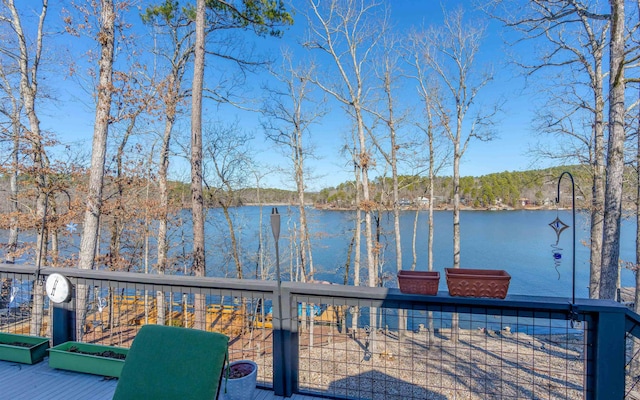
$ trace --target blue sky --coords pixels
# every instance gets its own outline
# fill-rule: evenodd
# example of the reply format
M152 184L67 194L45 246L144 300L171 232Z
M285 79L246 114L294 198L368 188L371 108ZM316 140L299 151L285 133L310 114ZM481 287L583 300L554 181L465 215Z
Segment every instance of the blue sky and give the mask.
M472 142L462 161L461 174L479 176L489 173L547 167L543 164L533 164L527 153L529 146L538 139L532 135L533 108L540 102L533 91L525 88L524 81L513 67L509 65L502 38L505 32L497 21L487 21L489 27L478 62L479 66L491 64L496 77L478 96L478 103L490 104L501 98L506 102L497 120L496 138L490 142ZM80 143L80 151L89 152L93 125L93 103L89 94L78 84L83 80L81 76L71 77L62 75L68 66L68 57L74 58L81 66L84 61L82 54L91 43L88 39L72 38L66 35L56 35L49 40L67 49L63 56L58 55L58 65L43 80L43 86L53 90L59 101L45 104L40 110L43 128L55 132L63 143L71 142ZM316 159L308 159L308 167L313 171L314 179L309 181L309 189L316 190L353 179L352 167L339 153L351 128L351 123L337 103L329 102L331 112L310 130L310 139L316 149ZM263 138L260 126L260 116L256 113L241 111L229 106L218 106L210 103L205 105L205 118L210 118L212 122L239 120L242 128L256 136L251 146L264 171L286 163L272 144ZM402 33L411 29L441 24L443 19L441 3L434 1L405 0L388 2L390 9L390 22L396 32ZM253 39L260 50L271 52L276 58L280 48L287 47L301 60L310 56L299 44L306 30L306 20L299 11L295 16L296 24L287 30L282 39L267 38ZM416 94L412 83L405 83L398 91L400 99L398 109L415 114ZM275 172L267 174L260 185L293 189L292 181L285 175ZM247 77L250 96L259 96L259 89L268 79L268 74L260 73ZM61 30L60 9L53 5L50 10L48 23L51 31ZM470 2L449 0L445 7L464 6L470 19L485 17L471 8ZM176 159L173 165L174 177L181 179L188 177L188 165ZM185 115L178 128L188 134L189 115ZM136 10L128 16L129 22L138 24ZM450 166L439 174L452 175ZM320 65L329 72L331 65ZM137 33L144 36L144 30L140 28ZM410 168L402 172L411 173Z

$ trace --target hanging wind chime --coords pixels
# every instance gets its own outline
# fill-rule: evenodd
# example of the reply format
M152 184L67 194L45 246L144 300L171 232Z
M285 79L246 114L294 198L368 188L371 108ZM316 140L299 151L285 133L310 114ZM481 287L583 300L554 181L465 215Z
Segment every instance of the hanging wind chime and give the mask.
M560 275L559 268L561 264L562 254L562 249L559 245L559 241L561 233L570 227L560 219L557 212L556 219L548 224L556 233L556 242L553 244L551 244L553 257L556 271L558 274L558 280L560 279ZM556 211L558 211L557 204L556 206Z

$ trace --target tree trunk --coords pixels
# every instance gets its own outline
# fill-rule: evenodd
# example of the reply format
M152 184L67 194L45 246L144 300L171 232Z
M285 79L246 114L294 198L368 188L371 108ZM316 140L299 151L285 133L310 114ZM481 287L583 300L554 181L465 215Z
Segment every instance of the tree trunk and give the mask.
M157 242L157 273L164 275L167 267L167 258L169 247L167 236L168 232L169 200L168 177L170 143L178 104L184 99L184 94L181 90L181 84L186 68L186 64L194 49L190 47L183 48L182 44L183 36L181 36L179 17L177 23L166 24L167 34L171 37L172 55L169 61L171 68L165 79L166 85L161 86L167 90L160 94L164 105L164 129L158 163L158 178L159 208ZM161 325L165 323L164 291L156 291L157 323ZM164 22L158 24L163 27Z
M302 133L298 129L296 133L296 143L293 149L294 153L294 163L297 191L299 212L300 230L300 255L302 267L309 274L308 279L314 280L314 273L311 243L309 236L309 232L305 207L305 193L304 170L304 159L302 143Z
M112 95L112 83L114 52L114 40L115 10L113 0L101 0L100 20L102 24L98 38L101 49L101 53L99 61L99 79L95 121L93 137L91 162L85 211L78 263L80 269L93 269L97 249L99 232L99 221L101 213L103 181ZM88 288L84 285L77 285L76 292L76 338L80 341L82 337L88 297Z
M435 189L434 187L435 171L434 167L435 163L434 156L435 158L435 152L433 140L433 131L431 128L431 122L428 127L429 133L429 185L428 187L429 191L429 200L428 223L428 271L433 271L433 254L434 232L434 223L433 219L434 215L434 201Z
M219 202L219 203L223 210L223 213L228 226L231 245L232 256L236 269L237 279L243 279L243 268L238 248L238 244L237 239L235 233L235 229L229 211L229 203L225 204L224 200Z
M420 213L420 208L419 205L416 209L414 216L412 235L412 258L411 271L414 271L417 265L417 232Z
M318 3L310 1L309 6L319 23L321 28L312 25L312 47L326 51L333 60L338 71L345 95L340 94L341 90L335 91L317 82L326 92L350 109L350 113L353 117L356 127L357 154L354 155L362 186L362 197L356 204L358 218L365 212L365 236L367 257L368 285L374 288L377 284L376 267L374 257L374 251L371 213L376 207L375 202L371 200L368 174L372 160L366 141L365 122L362 113L367 90L363 68L368 62L367 57L377 45L379 36L385 29L384 22L375 33L371 30L372 26L366 26L367 14L371 11L371 7L361 4L356 8L352 2L340 3L331 2L328 6L328 18L323 16ZM370 318L371 334L375 335L376 309L371 307ZM359 268L359 243L356 243L356 268ZM341 41L346 48L335 48L342 46ZM376 344L372 337L372 345Z
M634 271L635 277L634 311L640 314L640 135L637 135L636 162L636 222L635 265ZM629 375L636 377L640 372L640 360L637 356L640 351L640 344L637 340L633 340L633 347L632 354L637 355L632 358ZM640 108L639 110L639 122L640 120Z
M168 234L168 206L169 208L168 183L169 150L171 134L175 117L174 108L167 107L167 114L160 154L158 173L159 197L159 203L160 212L158 224L157 243L157 270L159 275L164 275L167 265L168 243L167 232ZM165 317L164 294L161 290L156 293L157 309L157 322L160 326L165 324Z
M358 129L358 134L360 154L360 166L362 181L362 203L357 207L364 210L365 216L365 238L368 272L368 286L373 287L377 286L378 277L377 274L377 268L374 255L372 219L372 214L375 204L370 198L370 193L368 173L371 156L367 148L365 136L364 122L360 105L356 104L354 107ZM377 323L376 319L377 315L377 307L370 307L369 323L370 331L371 348L370 351L375 355L376 339L375 341Z
M599 298L602 252L603 228L603 217L605 190L604 191L605 171L605 151L604 140L605 134L604 109L605 103L603 97L602 56L599 53L593 56L596 60L595 71L593 78L595 110L594 111L594 158L592 161L592 200L590 238L590 271L589 298Z
M460 141L459 143L460 133L456 134L457 140L454 140L453 169L453 249L453 268L460 268L460 251L461 253L460 236L460 174L459 170L461 154L460 153ZM459 120L458 127L459 132L461 128L461 120Z
M370 198L370 194L368 174L370 159L370 154L367 149L362 111L359 105L354 106L358 128L359 154L359 160L362 182L362 202L357 206L365 213L365 240L367 261L368 273L368 286L373 287L377 286L376 264L374 258L373 237L372 212L374 208L374 204ZM371 335L374 336L376 331L376 319L377 309L374 307L370 307L369 325L371 329ZM373 337L370 343L375 344Z
M10 206L9 210L11 214L9 235L5 257L5 262L13 264L15 261L15 254L18 244L18 232L19 234L18 217L19 210L18 203L18 179L19 157L20 129L19 116L18 114L13 121L13 146L11 156L10 192L9 198ZM14 107L17 113L17 104L14 103Z
M433 271L433 253L434 231L434 223L433 219L434 215L434 184L433 184L435 176L433 159L434 155L433 140L433 135L430 133L429 140L430 155L429 168L429 200L428 223L428 271ZM431 344L431 338L434 332L434 327L433 314L430 310L427 315L428 323L428 343Z
M256 180L257 202L259 206L259 213L258 236L258 259L256 269L256 280L268 280L265 271L265 259L263 232L263 206L260 195L260 181L258 177Z
M115 210L113 211L110 226L110 240L108 266L111 270L122 270L123 264L120 255L121 237L126 221L124 221L125 210L123 206L123 201L125 192L123 164L124 151L135 126L136 119L141 110L139 109L133 113L123 137L118 146L115 157L116 169L116 173L115 182L116 186L115 201Z
M608 145L603 232L601 282L599 299L615 299L616 295L620 245L620 227L624 164L625 118L625 93L624 60L625 43L624 36L624 0L610 0L611 12L610 68L609 81L609 140Z
M386 70L384 78L384 89L386 96L389 115L387 123L390 136L390 161L392 173L392 183L393 187L392 191L393 201L394 227L396 255L396 266L398 272L402 269L402 251L400 225L399 184L397 161L397 155L399 146L397 144L396 123L393 108L393 96L391 86L391 70Z
M36 208L36 215L41 224L37 230L36 249L36 265L38 269L46 264L46 258L48 243L48 232L46 223L48 195L41 192L38 196ZM31 309L30 332L31 335L42 336L42 328L44 308L44 285L42 280L34 281L32 292L33 300ZM41 180L39 184L44 184ZM40 188L45 189L42 185ZM43 181L42 175L40 175Z
M362 234L361 230L362 212L359 206L360 202L361 185L360 170L358 167L357 154L354 146L353 159L354 157L354 162L355 196L355 205L356 205L354 233L355 242L354 265L354 285L356 288L360 286L361 258L361 242ZM353 308L351 326L355 337L358 327L359 310L357 306Z
M31 143L31 149L34 165L37 170L36 175L36 183L38 192L36 203L36 219L43 224L37 233L36 248L36 263L38 267L42 266L46 258L47 246L47 241L45 220L46 216L47 188L48 179L46 175L48 164L44 151L42 133L40 129L39 120L35 109L38 92L38 68L42 50L44 21L47 13L48 1L44 0L42 4L42 9L39 19L35 44L34 56L30 59L28 44L22 28L22 24L13 0L9 0L7 6L11 14L11 22L12 28L15 33L19 48L17 59L20 75L20 92L25 112L29 122L28 142ZM42 282L34 282L33 289L33 300L30 328L31 335L41 335L43 308L43 297Z
M460 253L461 249L460 242L460 194L459 196L460 184L459 167L461 155L460 152L460 144L459 142L462 119L458 118L458 132L455 136L459 139L453 141L454 148L453 175L453 268L460 268ZM451 340L457 343L459 330L459 315L456 313L452 313L451 330Z
M54 227L47 227L47 233L50 234L50 251L47 252L50 257L50 261L51 265L55 267L59 266L59 234L58 229ZM50 214L52 218L56 218L58 211L57 203L54 196L52 194L49 199L50 204L48 208L50 209L49 216Z
M206 15L205 0L197 0L196 11L196 35L194 65L194 71L192 85L191 143L191 179L193 242L193 260L192 269L195 276L206 276L204 224L204 205L202 180L202 106L203 84L205 57L205 19ZM195 329L206 330L205 312L206 303L204 294L196 294L194 307L195 313Z

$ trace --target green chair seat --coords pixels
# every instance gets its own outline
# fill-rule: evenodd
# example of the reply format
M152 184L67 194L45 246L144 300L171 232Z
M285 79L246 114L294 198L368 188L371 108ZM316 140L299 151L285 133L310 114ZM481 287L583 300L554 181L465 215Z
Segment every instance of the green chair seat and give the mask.
M144 325L136 336L128 353L113 399L117 400L136 399L172 400L193 399L216 399L228 351L228 337L222 334L185 328L156 325Z

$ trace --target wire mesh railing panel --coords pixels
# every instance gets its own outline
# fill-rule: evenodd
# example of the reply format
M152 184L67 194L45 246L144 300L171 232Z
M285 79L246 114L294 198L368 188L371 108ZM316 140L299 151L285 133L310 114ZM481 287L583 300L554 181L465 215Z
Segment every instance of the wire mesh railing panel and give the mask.
M79 337L76 337L78 341L124 347L130 347L140 327L144 322L145 310L150 311L151 299L147 298L145 302L144 295L133 287L119 286L115 283L97 280L85 280L76 285L75 308L83 308L79 293L85 291L87 300L84 306L86 312Z
M301 392L341 398L362 399L579 399L585 398L586 350L587 324L573 324L562 316L548 313L522 313L511 311L448 308L416 309L372 308L368 301L356 306L313 303L314 299L298 297L297 321L299 356L299 373L298 386Z
M199 329L222 333L229 337L229 360L251 359L258 364L258 384L264 387L272 387L273 341L271 317L265 305L269 306L271 301L262 294L239 290L231 292L220 289L196 288L163 286L155 288L148 285L121 284L102 280L82 280L82 285L88 289L84 330L81 340L90 343L97 343L125 347L130 347L139 329L146 324L158 324Z
M625 336L626 342L625 385L625 399L640 399L640 337L640 320L633 320L627 319L628 329Z
M34 275L6 272L0 272L0 332L31 335L36 336L50 336L49 302L46 297L42 281L34 287Z

